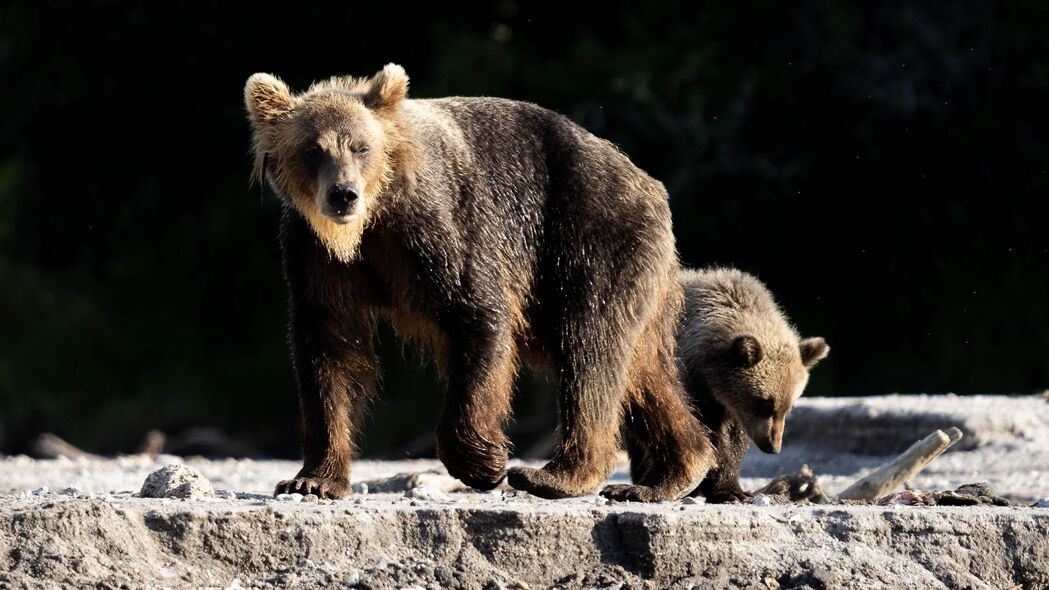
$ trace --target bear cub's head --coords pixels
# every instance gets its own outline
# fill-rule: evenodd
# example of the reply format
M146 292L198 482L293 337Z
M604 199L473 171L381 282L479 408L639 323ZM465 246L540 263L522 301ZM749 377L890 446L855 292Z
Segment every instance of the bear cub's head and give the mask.
M778 306L769 290L755 277L734 269L710 269L701 271L683 270L680 277L685 293L685 307L678 335L678 347L687 386L692 396L711 395L742 428L759 449L767 453L778 453L781 448L785 420L808 382L810 369L829 354L829 347L821 337L801 339Z
M245 87L245 102L252 128L255 160L253 177L257 182L267 178L275 191L307 220L334 257L344 261L355 258L362 231L384 206L380 197L390 182L398 159L404 159L405 142L401 137L402 126L397 112L407 93L408 77L401 66L390 64L370 78L337 77L313 84L305 93L293 94L285 83L273 75L261 73L250 76Z

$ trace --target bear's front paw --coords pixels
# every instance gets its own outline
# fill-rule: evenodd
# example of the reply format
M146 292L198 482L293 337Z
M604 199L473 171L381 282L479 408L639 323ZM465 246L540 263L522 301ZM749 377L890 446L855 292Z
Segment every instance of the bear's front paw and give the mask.
M468 486L477 490L486 491L493 489L501 483L506 475L505 467L508 457L508 444L502 432L487 436L472 432L465 433L459 429L438 429L437 436L438 455L450 475L458 479Z
M612 500L624 502L645 502L647 503L665 501L673 499L656 488L650 486L627 484L611 484L602 489L600 495Z
M734 490L718 490L709 495L706 499L707 504L744 504L749 503L753 500L754 495L740 489Z
M314 494L321 498L332 499L339 499L349 495L351 490L348 480L342 480L320 477L296 477L296 478L279 482L276 487L274 495L297 493L304 495Z

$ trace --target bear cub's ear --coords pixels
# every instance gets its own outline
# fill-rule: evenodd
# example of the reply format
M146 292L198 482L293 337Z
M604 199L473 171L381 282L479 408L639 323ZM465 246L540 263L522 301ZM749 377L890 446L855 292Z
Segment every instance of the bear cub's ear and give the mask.
M406 98L408 89L409 79L404 69L399 65L391 63L387 65L370 80L368 89L363 96L364 104L369 108L380 111L392 111Z
M253 123L270 123L290 112L293 105L293 99L289 87L280 79L272 75L264 73L256 73L247 80L244 92L245 104Z
M830 348L822 337L813 337L802 340L799 344L802 362L805 367L811 368L828 355Z
M731 345L731 354L734 361L738 366L747 367L751 367L760 362L763 356L763 350L759 342L754 337L747 335L743 335L734 339Z

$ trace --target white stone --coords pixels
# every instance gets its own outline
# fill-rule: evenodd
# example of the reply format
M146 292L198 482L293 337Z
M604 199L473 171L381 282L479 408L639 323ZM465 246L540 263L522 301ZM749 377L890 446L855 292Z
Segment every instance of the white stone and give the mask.
M214 497L214 491L209 481L196 470L185 465L177 464L171 464L149 474L146 479L139 494L143 498L171 498L194 499Z
M452 500L447 494L437 489L424 486L413 488L405 492L405 497L420 500L438 502L451 502Z
M295 493L289 494L278 494L275 499L282 502L302 502L304 498L303 494Z
M364 495L368 495L369 489L367 483L360 482L352 485L352 490L354 494Z
M751 502L752 505L757 506L769 506L773 504L772 500L766 496L762 495L754 498Z

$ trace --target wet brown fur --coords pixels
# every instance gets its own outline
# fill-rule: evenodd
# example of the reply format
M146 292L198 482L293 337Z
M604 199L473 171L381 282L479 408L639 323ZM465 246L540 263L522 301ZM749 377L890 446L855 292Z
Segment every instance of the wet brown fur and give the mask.
M828 354L829 348L821 337L801 339L765 286L755 277L737 270L716 268L704 270L682 270L680 276L684 291L685 303L677 338L683 380L703 423L710 428L717 455L717 467L711 471L692 495L703 494L712 503L742 501L750 496L740 487L739 470L751 440L764 452L779 452L785 420L807 383L810 369Z
M656 500L678 497L692 490L713 464L713 453L700 423L691 414L674 364L674 327L682 301L666 191L610 144L593 136L563 117L532 104L493 98L406 99L407 75L392 64L371 79L331 78L296 96L276 77L258 73L249 80L244 93L254 133L255 175L264 176L285 202L281 238L291 311L291 341L300 394L304 465L296 478L280 483L276 489L339 497L349 492L350 457L362 407L377 387L378 365L372 338L378 321L389 321L399 335L434 359L449 388L436 431L438 454L451 474L477 489L491 489L504 478L509 443L504 433L516 371L522 361L551 371L558 385L562 437L553 458L543 469L510 469L509 484L547 498L590 493L610 472L620 443L620 425L651 469L642 482L613 492L625 498ZM347 179L362 186L359 214L334 222L320 208L326 179Z

